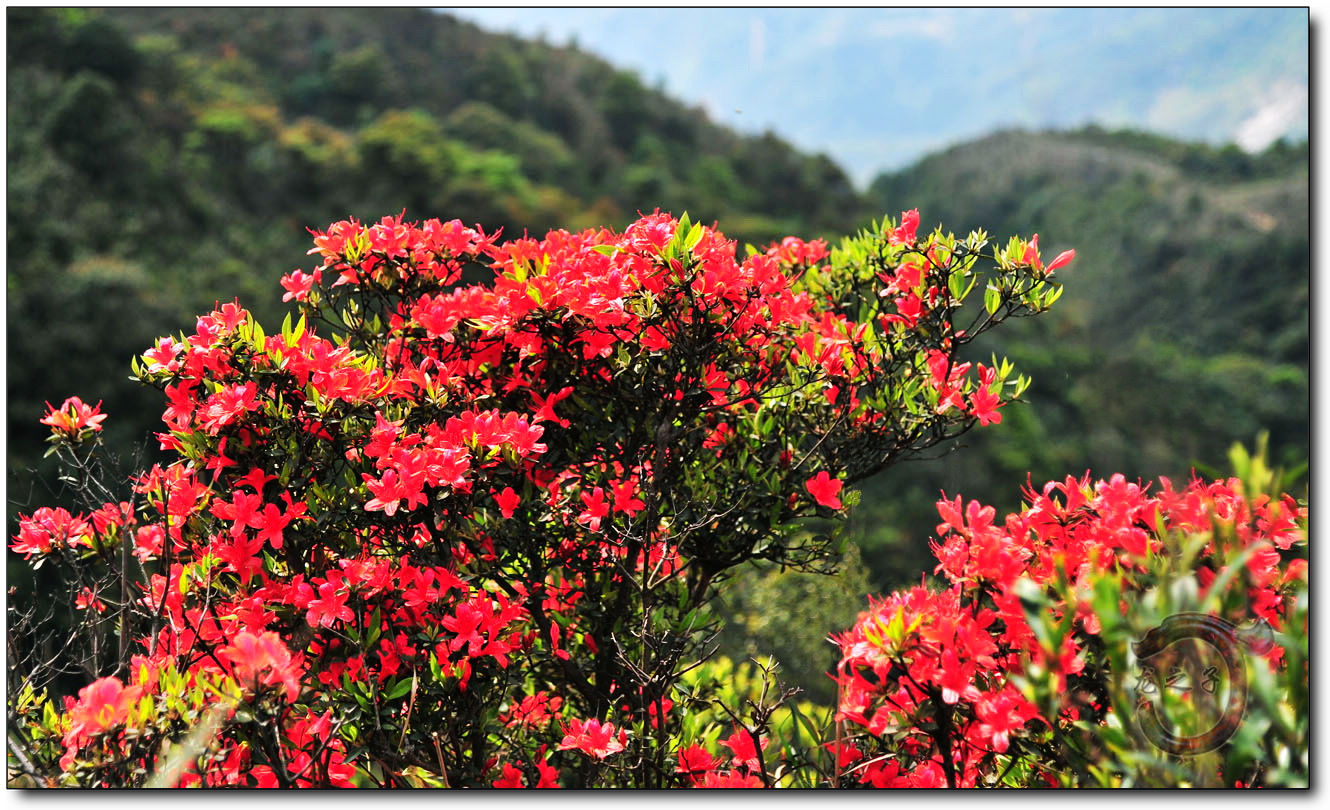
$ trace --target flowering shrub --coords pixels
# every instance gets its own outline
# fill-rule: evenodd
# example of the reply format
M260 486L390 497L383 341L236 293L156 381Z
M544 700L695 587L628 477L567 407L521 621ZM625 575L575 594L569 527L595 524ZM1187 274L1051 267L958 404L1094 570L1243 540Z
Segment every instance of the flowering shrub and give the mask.
M1120 475L1091 484L1088 475L1027 490L1028 508L998 521L994 509L956 498L937 502L941 520L934 550L946 589L921 586L877 600L839 640L843 656L836 675L841 691L837 716L847 735L840 754L845 777L878 787L1015 785L1088 786L1168 786L1306 785L1308 762L1306 509L1287 495L1272 497L1251 482L1194 480L1182 489L1161 478L1156 488L1129 483ZM1256 618L1270 624L1273 642L1249 645L1265 658L1230 672L1170 669L1160 690L1137 660L1143 639L1178 616L1209 616L1240 624ZM1215 725L1221 676L1234 702L1248 676L1251 696L1233 718L1237 733L1219 750L1172 751L1142 733L1145 696L1162 690L1177 722L1195 721L1199 733ZM1188 677L1193 681L1179 698L1172 687Z
M90 473L101 415L75 398L44 418L86 512L43 509L22 517L11 548L37 565L54 560L80 603L69 618L73 639L54 665L38 664L33 637L20 631L10 704L23 745L12 767L49 784L569 786L769 783L758 747L736 727L725 765L700 757L675 708L681 676L703 655L716 623L705 607L725 573L749 559L817 570L836 552L832 538L794 529L810 517L834 517L855 499L843 487L979 424L994 423L1026 384L1005 361L977 366L958 357L965 344L1007 318L1046 310L1061 291L1049 274L1071 260L1069 252L1044 265L1034 238L985 253L987 236L918 235L919 213L909 212L831 248L792 238L742 257L720 231L654 212L619 233L606 229L503 241L457 222L341 221L313 235L318 266L285 274L280 283L297 310L271 335L234 301L199 318L192 334L163 337L133 364L137 377L166 395L160 445L173 459L134 476L127 491L114 493ZM78 671L94 683L59 705L54 693ZM984 304L961 307L978 285Z

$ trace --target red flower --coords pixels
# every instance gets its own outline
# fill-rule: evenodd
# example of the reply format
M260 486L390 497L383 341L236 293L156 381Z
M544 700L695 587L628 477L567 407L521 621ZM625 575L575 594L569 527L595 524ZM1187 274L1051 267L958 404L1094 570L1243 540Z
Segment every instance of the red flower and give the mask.
M500 508L502 514L505 519L511 518L521 501L521 497L510 487L505 488L502 492L495 495L496 502Z
M66 748L78 748L91 736L127 721L129 711L141 696L142 686L125 687L117 677L107 677L98 680L80 690L78 700L69 711L69 726L64 738Z
M553 410L557 403L572 395L574 386L566 386L559 391L553 393L546 397L542 397L538 392L532 391L531 394L533 402L538 408L535 414L534 422L546 421L553 422L564 428L569 427L571 423L567 420L559 418Z
M645 508L645 503L637 496L638 484L634 477L611 483L614 499L614 511L623 512L631 516Z
M700 776L714 770L720 764L705 748L698 744L694 744L685 748L680 748L677 753L678 765L676 772L686 775L696 782Z
M447 645L452 652L466 646L468 650L467 655L473 657L479 654L484 644L484 639L481 633L485 619L484 613L470 602L457 605L454 616L445 617L442 622L444 628L456 635Z
M535 694L524 697L519 703L500 715L500 719L507 727L519 727L523 726L544 727L557 716L558 711L562 704L562 698L557 696L551 698L546 692L540 691Z
M241 534L231 536L230 542L224 542L214 537L212 552L220 561L227 563L230 569L237 573L242 583L246 583L263 568L263 560L259 555L264 544L261 540Z
M1060 253L1045 269L1046 272L1051 272L1068 264L1075 259L1076 251L1072 249Z
M354 618L354 613L346 604L349 594L345 593L339 593L339 583L325 582L318 586L319 597L310 602L307 614L307 622L312 626L332 627L333 622L340 619L345 622L351 622Z
M83 587L76 598L75 608L81 610L91 608L98 613L102 613L106 610L106 606L97 596L96 592L89 588Z
M616 738L616 729L612 723L603 723L594 719L584 722L574 718L564 725L565 736L557 750L579 750L597 759L602 759L610 755L624 750L628 739L628 731L619 730Z
M542 789L556 789L560 787L558 781L559 771L543 760L538 760L535 762L539 775L539 779L535 788ZM540 748L543 755L544 745Z
M980 379L980 386L970 395L970 411L978 420L980 425L996 424L1002 422L1002 417L997 411L1003 404L999 396L991 392L991 387L996 380L996 373L993 369L986 367L981 364L978 368Z
M753 743L753 735L744 729L737 729L730 737L720 740L720 744L730 749L733 755L732 759L735 764L754 770L759 769L759 759L758 752ZM765 751L769 742L769 738L761 737L760 742L761 749Z
M253 381L226 387L209 397L201 412L201 425L210 433L215 435L223 427L229 424L241 415L258 408L257 385Z
M374 497L365 504L365 511L382 511L388 516L394 515L402 501L406 500L406 508L411 509L426 502L427 496L423 490L423 481L420 476L399 476L397 470L390 468L384 472L380 479L376 479L368 473L362 473L362 478Z
M165 372L169 373L176 371L181 367L177 358L184 347L174 341L170 336L158 338L157 344L151 349L142 355L148 362L146 370L150 373Z
M831 478L825 470L819 472L816 476L807 480L805 486L818 504L834 509L842 509L842 503L839 497L844 482L837 478Z
M920 223L920 214L917 208L901 213L901 224L890 233L889 243L895 245L899 244L914 245L917 229Z
M234 639L232 644L219 650L219 656L232 666L232 673L238 683L248 687L257 687L261 685L281 684L284 688L287 701L292 703L299 694L300 672L287 648L276 633L266 632L256 635L249 632L241 632Z
M312 274L307 274L298 269L281 278L281 285L287 291L283 296L282 301L287 302L292 300L305 301L314 284L319 283L321 279L321 269L316 268Z
M495 788L505 789L524 788L523 777L522 771L510 764L504 763L502 770L502 774L500 778L493 781L491 785Z
M976 705L976 713L981 722L979 733L990 740L995 751L1002 753L1008 749L1010 733L1022 727L1030 720L1039 715L1035 707L1011 687L1006 687L1001 692L982 695Z
M49 553L56 545L88 545L93 533L92 526L81 516L75 516L62 507L40 507L28 518L19 517L19 529L10 548L28 558L32 555Z
M898 314L888 314L883 317L884 321L890 323L901 322L906 328L913 329L924 313L922 300L913 292L908 292L903 296L894 299Z
M1030 242L1025 245L1022 262L1046 273L1050 273L1070 263L1075 257L1075 250L1068 250L1061 253L1046 267L1042 263L1038 247L1038 234L1034 234Z
M955 704L962 697L969 701L978 698L979 692L972 682L976 669L973 665L962 662L955 648L948 648L941 654L940 666L934 675L937 684L941 687L943 700L947 705Z
M736 771L717 772L707 773L698 786L702 788L765 788L763 781L755 774L741 774Z
M283 532L295 519L301 517L305 512L307 508L304 503L293 503L289 495L284 495L288 505L286 510L282 510L275 504L270 503L265 505L262 512L255 515L250 525L257 530L257 537L260 541L269 543L275 549L281 550L284 542Z
M101 401L95 406L88 406L77 395L66 399L58 409L47 403L48 412L39 422L52 427L52 434L73 440L81 436L86 429L89 433L103 430L101 424L108 416L100 413Z
M255 528L264 524L260 511L263 501L260 495L248 493L238 490L233 491L231 501L215 500L209 510L215 516L232 522L230 534L237 537L243 534L246 528Z
M597 486L590 492L583 491L579 496L587 509L578 517L578 522L588 526L594 532L600 531L602 521L609 514L610 506L606 501L603 488Z

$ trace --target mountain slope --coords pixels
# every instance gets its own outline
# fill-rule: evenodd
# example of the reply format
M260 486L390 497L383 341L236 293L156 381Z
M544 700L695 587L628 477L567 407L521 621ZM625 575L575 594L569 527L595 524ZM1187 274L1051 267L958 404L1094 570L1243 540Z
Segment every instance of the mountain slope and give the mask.
M410 217L457 216L508 233L628 222L639 210L663 209L723 221L730 234L756 243L791 233L832 235L854 225L863 203L842 171L826 158L800 153L775 136L741 137L589 54L501 36L426 10L113 9L105 11L30 9L8 10L8 378L11 473L40 457L42 403L74 394L106 402L110 443L125 455L158 426L159 398L127 380L129 358L162 335L190 327L196 313L237 296L266 323L280 322L280 275L303 261L310 228L351 216L374 219L406 209Z
M1307 148L1278 145L1257 156L1145 135L1089 129L1070 133L1005 132L961 145L874 180L870 194L879 209L920 208L925 226L939 221L958 232L982 226L997 237L1038 232L1046 256L1074 246L1078 258L1062 273L1066 293L1052 312L992 334L975 355L1005 354L1034 379L1025 404L1007 408L1003 423L964 437L965 451L938 463L892 469L866 493L861 535L879 577L913 579L926 559L924 540L939 489L1013 509L1019 505L1017 485L1030 471L1036 484L1065 474L1122 472L1131 478L1167 475L1185 479L1195 463L1221 469L1233 441L1251 442L1264 427L1285 464L1304 460L1309 453L1309 192ZM873 526L907 527L870 536Z
M483 25L563 42L570 38L622 66L635 68L683 98L705 103L718 119L747 132L772 127L806 148L828 151L857 181L865 183L878 171L903 167L943 147L1004 127L1076 127L1092 121L1114 127L1142 127L1179 137L1220 142L1235 140L1257 150L1281 136L1306 137L1308 121L1309 20L1305 8L1004 8L550 9L472 8L454 12Z
M646 205L688 209L706 218L737 213L829 227L851 214L858 202L840 169L826 159L798 153L777 137L744 137L710 121L705 114L643 85L636 76L580 51L488 32L450 16L421 9L281 9L112 9L108 17L131 34L173 43L196 59L221 60L231 72L243 69L250 89L262 92L286 117L313 116L350 130L382 110L418 108L444 124L446 133L476 148L493 149L504 139L528 170L537 171L531 152L566 147L574 159L562 189L591 202L606 196L626 215ZM727 185L696 182L705 173L730 177ZM476 102L488 105L487 120L477 122ZM518 134L502 131L520 123Z
M1109 343L1142 335L1212 354L1234 351L1265 353L1272 336L1280 348L1271 359L1306 364L1308 181L1305 150L1274 150L1264 162L1235 151L1213 151L1209 167L1200 158L1172 157L1138 148L1129 134L1114 143L1107 133L1093 131L1067 134L1006 132L934 155L903 172L880 177L871 188L878 206L919 205L929 220L940 220L958 231L983 224L996 233L1018 230L1044 232L1050 251L1075 245L1081 253L1061 309L1078 317L1077 324Z

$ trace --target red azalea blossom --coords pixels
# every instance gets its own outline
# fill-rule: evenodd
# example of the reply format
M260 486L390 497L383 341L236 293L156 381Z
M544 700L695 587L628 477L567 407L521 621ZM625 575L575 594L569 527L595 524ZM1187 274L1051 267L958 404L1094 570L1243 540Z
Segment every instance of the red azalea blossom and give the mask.
M504 763L502 770L502 775L491 784L495 788L521 788L525 787L523 780L523 774L521 770L511 765Z
M502 492L495 495L495 500L499 507L504 518L507 519L512 517L521 500L520 496L514 491L512 487L506 487Z
M751 770L759 769L759 762L758 749L754 746L753 735L744 729L738 729L733 732L730 737L720 740L720 744L731 750L734 764L742 766ZM766 749L769 742L769 738L761 737L760 746L762 750Z
M241 632L235 637L232 644L219 650L219 655L231 664L237 681L251 687L266 684L281 684L287 701L294 701L300 690L300 673L289 651L276 633L266 632L256 635L249 632Z
M315 269L311 275L297 269L281 278L281 285L286 291L282 298L282 302L306 300L313 286L321 281L322 274L320 269Z
M825 470L805 482L805 486L818 504L834 509L842 509L842 503L839 497L844 482L839 479L830 477Z
M585 722L577 719L572 719L564 725L565 736L557 750L578 750L597 759L601 759L624 750L628 739L627 730L616 730L612 723L605 723L592 719Z
M125 722L129 712L144 691L138 686L126 687L117 677L108 677L97 680L80 690L78 699L69 711L69 725L63 741L67 748L76 748L81 745L92 735Z
M1098 577L1107 577L1111 593L1141 593L1151 582L1147 560L1159 559L1163 532L1192 537L1226 523L1233 528L1251 587L1241 605L1276 626L1289 606L1276 589L1283 576L1269 540L1251 530L1277 526L1256 517L1271 501L1260 496L1249 504L1236 480L1209 483L1197 479L1180 492L1165 478L1154 492L1119 475L1091 484L1088 476L1027 488L1028 508L998 521L995 509L957 498L939 500L938 540L931 545L950 587L936 592L922 585L873 602L854 628L837 638L843 654L836 678L842 690L837 717L867 733L850 737L859 754L870 759L859 780L878 787L967 786L983 781L983 757L1009 753L1017 736L1036 748L1050 725L1073 723L1104 706L1068 706L1055 717L1044 717L1016 684L1043 684L1057 695L1088 694L1083 679L1103 664L1094 649L1110 617L1086 602L1040 606L1038 613L1075 620L1055 646L1043 641L1029 621L1026 604L1032 592L1091 593ZM949 774L939 767L935 716L944 714L959 756ZM1201 565L1195 577L1203 590L1217 583L1215 572ZM1276 668L1283 652L1273 644L1266 658ZM1202 556L1219 551L1212 542ZM1286 571L1302 570L1291 560Z
M71 396L64 401L58 409L47 403L47 413L39 422L52 428L52 434L72 439L79 437L85 430L89 432L98 432L102 430L102 423L108 416L100 412L101 402L94 406L89 406L76 396Z
M890 244L899 244L912 245L915 241L917 229L920 223L921 219L918 209L912 209L901 214L901 224L890 233Z
M28 557L47 554L59 546L76 546L87 545L93 535L93 528L81 515L73 515L62 507L40 507L28 517L19 516L19 531L14 537L15 542L10 545L11 549Z
M609 515L610 505L605 501L604 492L601 487L596 487L589 492L581 492L580 497L585 507L585 511L578 518L579 522L584 523L593 532L600 531L603 519Z
M761 778L755 774L732 771L708 772L697 786L703 788L762 788L766 786Z
M684 774L696 782L704 775L715 770L720 763L702 746L694 744L684 748L680 748L677 753L678 765L675 772Z

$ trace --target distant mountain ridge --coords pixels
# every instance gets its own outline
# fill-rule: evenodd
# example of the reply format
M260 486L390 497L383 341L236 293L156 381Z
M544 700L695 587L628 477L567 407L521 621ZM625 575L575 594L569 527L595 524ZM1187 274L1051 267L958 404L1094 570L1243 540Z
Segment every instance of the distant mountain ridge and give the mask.
M1306 9L1067 8L873 9L489 9L446 10L490 28L535 36L543 31L553 43L572 40L681 98L703 105L716 119L749 133L773 128L803 148L830 153L861 185L880 170L901 168L924 155L1002 127L1077 127L1094 121L1106 126L1140 128L1213 143L1235 141L1257 152L1282 136L1301 140L1308 132L1309 20Z
M1068 132L1001 132L931 155L903 171L879 176L870 187L870 198L887 210L906 205L922 208L926 222L937 220L958 231L981 226L994 233L1037 231L1044 234L1049 251L1075 246L1081 256L1062 303L1072 309L1095 302L1083 327L1109 339L1124 339L1167 324L1169 340L1182 341L1192 350L1213 352L1266 352L1270 335L1291 335L1277 340L1276 360L1306 364L1308 265L1304 262L1308 232L1308 146L1280 146L1254 157L1232 147L1218 149L1130 131L1115 133L1092 128ZM1251 275L1259 266L1264 282L1255 296ZM1156 282L1161 275L1169 281L1144 290L1141 281ZM1294 246L1292 255L1281 255L1285 240ZM1189 293L1185 303L1173 297Z

